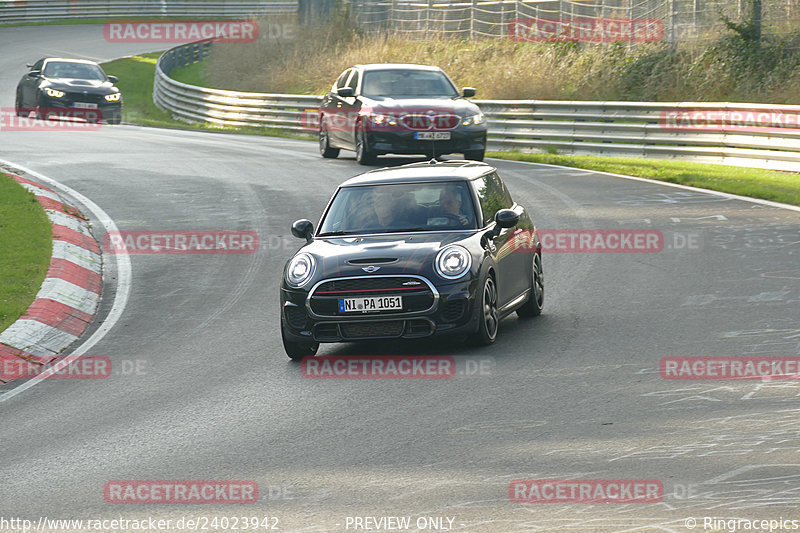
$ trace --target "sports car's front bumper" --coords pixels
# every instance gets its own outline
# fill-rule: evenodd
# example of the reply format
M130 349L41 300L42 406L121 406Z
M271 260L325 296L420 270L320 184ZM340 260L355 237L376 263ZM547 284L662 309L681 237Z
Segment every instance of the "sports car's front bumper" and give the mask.
M457 282L435 285L431 281L420 276L394 275L390 276L363 276L322 280L306 290L282 286L281 291L281 318L283 322L285 335L294 342L346 342L375 339L414 338L471 333L477 329L477 316L474 305L478 282L468 279ZM402 293L404 300L403 311L362 312L340 312L335 304L338 299L367 295L376 297L397 295ZM404 287L403 283L415 283L421 284Z

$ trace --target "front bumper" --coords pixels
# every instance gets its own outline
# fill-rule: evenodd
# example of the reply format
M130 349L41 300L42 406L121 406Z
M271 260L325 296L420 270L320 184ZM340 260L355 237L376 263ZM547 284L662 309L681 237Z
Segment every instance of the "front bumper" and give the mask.
M367 132L367 144L370 151L379 155L386 154L425 154L431 156L485 150L487 131L484 127L460 127L450 131L452 139L446 140L415 140L413 131L390 131L372 130Z
M64 110L66 117L73 113L77 117L81 118L86 117L93 118L97 120L107 120L115 118L121 118L122 108L122 100L114 102L107 102L102 95L75 95L68 92L64 97L60 98L50 97L42 94L39 99L39 108L49 111L58 112ZM83 104L93 104L98 107L95 109L87 109L74 106L76 103ZM92 116L92 112L97 112L96 116Z
M283 286L281 290L281 317L286 337L295 342L315 342L326 343L384 339L409 339L473 333L477 328L477 320L474 305L478 282L468 279L457 282L434 286L437 294L433 305L423 311L383 312L375 313L318 315L311 308L308 291L293 289ZM373 296L384 296L379 292L375 292Z

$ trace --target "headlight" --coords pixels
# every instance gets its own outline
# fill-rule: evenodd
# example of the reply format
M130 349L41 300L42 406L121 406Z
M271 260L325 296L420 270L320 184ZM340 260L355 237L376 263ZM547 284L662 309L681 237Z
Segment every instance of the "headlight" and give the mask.
M55 89L47 88L45 92L46 92L47 96L56 98L60 98L64 96L66 94L62 91L56 90Z
M382 126L386 125L393 126L397 125L397 118L392 115L376 114L371 114L371 119L373 124L377 126Z
M439 252L436 258L435 265L437 273L442 277L446 279L456 279L461 277L470 270L472 259L471 254L463 247L459 245L452 245L445 248Z
M289 285L296 288L301 287L311 279L315 270L315 260L310 254L302 253L294 257L289 263L286 273L286 280Z
M112 93L114 94L105 95L104 97L106 101L111 102L119 101L121 97L121 93Z
M485 117L483 113L478 113L478 114L466 117L462 121L462 125L468 126L469 125L477 125L481 124L485 122Z

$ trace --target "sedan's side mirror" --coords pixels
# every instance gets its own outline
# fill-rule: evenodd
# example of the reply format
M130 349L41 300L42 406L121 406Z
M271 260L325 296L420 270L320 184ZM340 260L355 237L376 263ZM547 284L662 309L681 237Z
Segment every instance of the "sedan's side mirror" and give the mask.
M294 236L298 238L304 238L308 242L312 241L313 226L312 222L306 219L301 219L294 222L292 226L291 231Z
M40 77L41 73L41 71L35 70L28 72L27 76L32 78L36 78Z
M338 96L343 97L353 97L354 95L354 91L352 88L348 87L344 87L337 90L337 92Z
M112 75L108 75L107 77L108 81L115 84L119 81L118 77Z
M519 221L519 216L513 209L501 209L496 212L494 219L496 223L493 233L494 236L499 235L502 229L516 226Z
M476 89L472 87L465 87L462 89L462 93L463 97L467 98L474 97L476 94Z

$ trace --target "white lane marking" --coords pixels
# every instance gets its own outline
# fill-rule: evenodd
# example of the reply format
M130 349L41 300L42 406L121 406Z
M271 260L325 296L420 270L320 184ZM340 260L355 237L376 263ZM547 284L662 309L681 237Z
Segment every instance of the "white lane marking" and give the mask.
M800 206L798 206L743 196L706 189L660 181L651 179L606 172L583 169L579 169L584 173L597 174L637 181L704 193L728 199L734 199L767 206L800 212ZM514 160L510 159L486 158L495 161L501 161L570 170L577 170L573 167L568 167L557 165Z
M79 358L86 353L106 335L120 319L126 306L130 295L132 280L132 273L129 255L119 254L108 254L111 259L116 262L116 273L117 287L115 293L113 306L105 320L92 335L71 354L64 358L44 372L8 392L0 395L0 403L8 400L38 384L52 374L60 370ZM117 226L105 211L88 198L67 186L28 168L0 159L0 163L19 170L40 180L56 190L61 190L76 200L92 213L107 232L119 232Z

